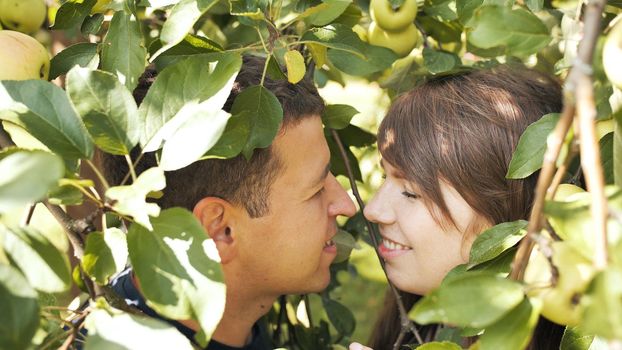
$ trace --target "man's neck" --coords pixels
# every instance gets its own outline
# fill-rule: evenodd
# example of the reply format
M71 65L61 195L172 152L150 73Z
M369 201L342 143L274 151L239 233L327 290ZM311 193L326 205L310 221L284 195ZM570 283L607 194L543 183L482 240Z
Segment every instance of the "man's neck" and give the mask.
M227 289L227 300L223 316L212 336L213 339L223 344L235 347L241 347L248 344L252 338L252 329L254 324L264 315L269 311L276 297L258 297L255 295L246 295L236 293Z

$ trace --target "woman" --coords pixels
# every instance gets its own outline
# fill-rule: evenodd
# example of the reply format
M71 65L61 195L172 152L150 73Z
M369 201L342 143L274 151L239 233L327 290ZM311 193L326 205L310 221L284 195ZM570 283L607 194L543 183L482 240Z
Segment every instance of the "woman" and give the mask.
M521 180L509 180L505 178L512 155L520 137L527 126L546 114L561 111L561 86L551 78L523 67L514 69L502 66L491 69L479 70L433 79L398 98L392 105L378 131L378 144L386 179L363 213L369 220L378 224L382 238L380 253L385 260L388 277L402 293L407 309L421 296L436 288L449 270L468 261L470 247L476 236L485 229L502 222L528 218L534 194L537 174ZM389 293L369 345L375 349L391 349L401 328L394 297ZM536 349L551 349L561 338L558 328L543 319L529 348ZM438 326L421 327L422 336L428 341L433 340ZM350 349L364 349L358 344L352 344Z

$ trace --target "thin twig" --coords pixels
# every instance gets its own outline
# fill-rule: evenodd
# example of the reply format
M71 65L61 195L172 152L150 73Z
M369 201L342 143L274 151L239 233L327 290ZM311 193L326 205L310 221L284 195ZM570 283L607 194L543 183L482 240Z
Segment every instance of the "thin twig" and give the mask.
M28 210L24 215L21 222L21 226L23 227L28 226L33 216L36 205L37 204L31 204L28 209Z
M395 298L400 316L402 331L405 336L406 330L412 331L417 341L421 344L423 341L419 333L413 323L409 318L401 297L398 291L391 281L387 278L388 284ZM352 191L359 205L361 211L363 211L365 206L363 201L358 191L353 172L347 156L345 148L336 130L331 129L331 133L338 147L346 168ZM376 255L379 261L385 276L387 276L385 264L378 251L379 244L377 238L377 233L374 226L368 220L364 218L372 242L374 246ZM396 342L393 349L396 350L402 345Z

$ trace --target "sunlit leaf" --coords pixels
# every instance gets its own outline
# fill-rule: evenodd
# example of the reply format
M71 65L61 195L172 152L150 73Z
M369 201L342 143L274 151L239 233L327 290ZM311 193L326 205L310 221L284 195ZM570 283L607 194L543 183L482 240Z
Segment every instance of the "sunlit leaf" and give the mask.
M159 149L162 145L166 135L177 129L184 121L174 118L183 107L190 103L198 104L205 101L222 90L239 71L242 61L240 55L228 53L222 54L217 53L191 56L165 68L158 76L148 92L143 102L139 108L139 115L144 124L145 129L141 141L145 152Z
M113 17L102 45L101 60L101 69L112 73L116 75L121 83L124 84L131 92L138 85L138 79L145 69L146 65L146 49L144 45L139 23L133 14L122 11L116 11Z
M444 280L440 287L427 295L415 304L409 315L412 319L421 324L439 323L439 322L452 324L461 327L485 327L492 324L501 318L520 303L524 297L522 284L514 281L488 273L476 272L461 273L452 278Z
M540 313L540 304L536 302L532 303L529 299L525 298L522 302L493 325L489 326L480 338L482 349L525 349L529 342L533 332L538 322Z
M127 155L138 142L140 131L140 125L136 103L130 92L118 80L114 75L106 72L76 67L67 74L66 89L78 113L82 118L88 131L99 148L108 153L120 155Z
M169 349L190 350L194 349L190 341L173 326L163 321L152 318L144 317L118 312L111 312L100 309L96 309L89 314L85 321L85 326L88 331L88 335L84 348L87 350L107 350L111 349L136 350L140 350L148 348L153 349Z
M56 30L69 29L82 23L84 19L88 16L93 6L96 4L97 0L68 0L62 4L56 13L54 23L51 29Z
M36 293L21 274L14 268L8 265L0 264L0 311L0 344L0 348L5 349L27 349L39 325L39 307Z
M67 158L90 158L93 153L93 143L80 119L74 110L66 94L62 89L51 83L38 80L27 80L23 81L0 81L0 118L25 128L31 135L35 137L55 153Z
M4 229L0 228L0 232L4 237L4 249L14 263L22 272L30 284L36 289L44 292L53 293L65 291L69 288L71 281L71 273L67 256L55 246L43 235L35 229L29 227L27 228L16 228Z
M469 264L471 266L493 259L506 250L510 248L520 241L525 236L526 232L527 222L523 220L518 221L502 223L492 227L478 235L472 245L470 253Z
M91 43L77 43L65 49L52 58L50 69L50 79L54 79L59 76L65 74L76 65L83 67L87 67L96 68L99 63L99 57L97 54L97 44Z
M84 256L81 262L84 272L95 280L99 284L104 285L108 283L110 277L120 272L125 268L128 256L127 248L126 235L122 231L117 228L109 228L102 232L91 232L87 237Z
M512 158L506 177L510 179L514 179L525 178L541 168L546 148L546 143L548 136L555 127L559 119L559 114L547 114L540 119L529 126L522 134Z
M467 35L467 39L471 44L484 49L499 47L503 47L506 54L510 55L525 56L535 53L540 49L546 46L552 39L550 34L547 28L537 16L522 8L511 8L503 6L496 6L484 6L475 11L474 15L471 19L468 24L470 28Z
M208 11L211 7L219 2L215 0L181 0L174 5L168 18L164 24L160 36L160 40L162 43L162 47L152 55L152 59L158 56L170 48L176 45L182 41L190 31L195 23L201 15Z
M287 69L288 82L295 84L302 80L305 74L306 70L304 59L302 55L299 51L295 50L290 50L285 53L284 57Z
M139 225L132 225L128 233L128 246L133 268L149 305L161 314L172 319L197 319L208 340L219 321L224 310L225 290L220 264L213 259L219 257L215 245L208 237L198 220L189 211L179 208L163 210L158 218L152 219L153 230L150 231Z
M155 167L143 172L132 185L110 187L106 192L106 197L112 201L112 208L120 214L132 216L136 222L150 230L152 229L150 222L149 217L156 217L160 214L160 209L158 205L154 203L148 203L145 199L150 192L155 191L159 191L165 188L165 179L163 169Z
M608 339L618 339L622 338L622 268L615 266L610 266L607 270L603 271L596 275L585 296L586 300L581 327L586 333L598 335Z

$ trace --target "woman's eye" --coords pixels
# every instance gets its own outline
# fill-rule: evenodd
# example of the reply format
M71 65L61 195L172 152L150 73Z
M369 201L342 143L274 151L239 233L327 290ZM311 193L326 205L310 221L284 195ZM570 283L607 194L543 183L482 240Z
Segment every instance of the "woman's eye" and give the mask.
M406 191L403 191L402 194L403 195L408 198L415 199L417 199L421 197L417 194Z
M324 192L325 188L326 187L322 187L320 190L315 193L314 197L316 197L320 195Z

